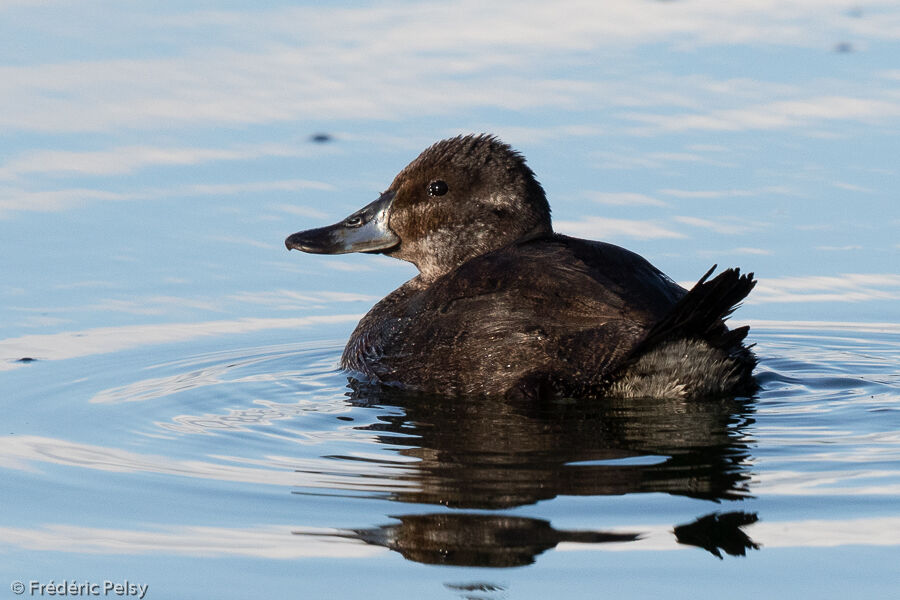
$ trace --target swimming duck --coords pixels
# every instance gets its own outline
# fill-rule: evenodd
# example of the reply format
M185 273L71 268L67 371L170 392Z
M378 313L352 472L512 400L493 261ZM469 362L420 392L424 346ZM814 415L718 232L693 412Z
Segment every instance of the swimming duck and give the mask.
M491 135L463 135L435 143L403 169L378 199L334 225L294 233L285 240L285 247L310 253L337 254L352 252L378 253L414 263L420 273L377 303L358 324L342 354L342 367L374 382L434 393L535 398L599 396L682 398L753 393L755 356L743 343L749 328L728 329L723 322L755 285L753 275L729 268L710 280L714 267L688 292L638 254L608 243L554 234L546 194L521 154Z

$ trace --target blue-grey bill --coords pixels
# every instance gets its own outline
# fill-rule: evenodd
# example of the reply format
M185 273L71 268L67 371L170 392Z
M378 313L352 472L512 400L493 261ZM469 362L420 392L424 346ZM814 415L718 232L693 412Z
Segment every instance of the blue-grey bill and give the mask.
M381 195L378 199L339 222L329 226L294 233L284 241L288 250L295 249L310 253L331 254L340 254L354 252L370 252L388 249L399 244L400 240L390 229L388 225L394 192L388 191Z

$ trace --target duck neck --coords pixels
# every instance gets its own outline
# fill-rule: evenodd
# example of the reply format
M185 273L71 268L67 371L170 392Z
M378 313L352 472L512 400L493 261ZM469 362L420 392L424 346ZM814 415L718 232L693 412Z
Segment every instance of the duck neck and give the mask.
M454 270L464 263L477 257L513 244L524 242L553 233L549 223L540 223L523 232L487 230L474 230L470 227L464 226L439 230L428 234L399 252L394 256L414 263L420 272L420 279L425 282L430 282Z

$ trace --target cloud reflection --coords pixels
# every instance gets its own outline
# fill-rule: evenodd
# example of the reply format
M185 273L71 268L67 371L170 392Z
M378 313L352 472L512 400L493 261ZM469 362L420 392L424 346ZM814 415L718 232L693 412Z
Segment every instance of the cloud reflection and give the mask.
M786 548L836 547L850 545L883 547L900 545L900 517L882 517L838 520L760 521L747 527L747 532L763 549ZM608 544L601 546L590 546L563 542L556 548L560 551L650 551L683 549L672 535L672 525L640 524L630 524L628 528L642 532L641 537L631 543Z
M900 274L874 274L846 273L835 276L810 276L762 278L746 302L748 304L814 302L850 302L900 300Z
M333 537L293 536L290 527L276 525L238 528L192 526L169 526L154 530L136 530L86 527L60 524L49 524L38 528L0 527L0 535L7 545L23 549L84 554L132 555L155 554L202 557L230 557L238 556L288 560L292 559L325 557L334 558L358 558L382 554L384 550L351 540ZM324 534L330 534L337 530L319 529Z
M11 213L24 211L53 212L71 209L91 202L104 201L129 201L156 200L160 198L216 196L259 193L274 191L329 190L334 188L329 184L312 180L293 179L229 184L190 184L167 188L137 190L125 193L86 188L70 188L51 190L34 191L13 187L0 187L0 218L5 218ZM313 215L321 215L320 211L295 207L292 212L302 212ZM287 212L276 206L275 210Z
M718 109L702 113L674 114L631 113L630 118L645 125L644 132L726 131L770 130L803 127L821 122L838 120L871 123L881 122L900 115L900 101L889 94L880 100L863 97L837 96L814 97L774 102L731 109Z
M48 150L27 153L5 163L0 168L0 179L12 179L37 173L75 173L88 176L125 174L149 167L170 166L187 166L216 161L252 160L267 157L290 157L311 156L311 151L306 147L281 144L263 144L254 146L238 146L231 148L165 147L141 146L118 147L100 151L70 151Z
M333 488L333 478L352 473L358 481L345 483L344 489L367 491L387 483L396 488L414 490L418 484L403 481L397 472L407 468L408 460L369 462L365 464L342 465L326 458L303 458L268 456L263 459L250 459L228 456L215 456L218 462L207 460L185 460L154 454L145 454L111 447L75 442L48 437L27 435L0 437L0 467L24 471L33 470L41 464L52 464L91 470L118 473L149 473L203 480L210 480L286 487Z
M113 352L156 344L186 341L204 337L237 334L266 330L302 328L322 324L355 323L361 318L362 314L341 314L290 318L249 318L191 323L178 323L108 327L58 333L30 335L0 340L0 370L8 370L21 365L11 362L23 356L29 356L45 360L59 360Z
M554 221L554 231L568 235L590 239L619 239L623 238L646 239L669 238L686 238L686 235L667 228L653 221L624 219L589 216L577 221L562 220Z
M199 123L259 124L302 119L394 119L410 113L440 114L487 106L509 108L604 106L681 106L690 112L631 113L623 117L649 131L726 131L791 127L832 119L873 120L900 116L900 102L884 86L891 72L861 94L784 94L774 102L747 102L746 88L759 84L748 80L711 81L705 90L696 76L686 76L654 86L599 83L592 69L590 78L541 76L543 66L564 59L596 62L591 52L608 53L626 47L666 44L678 49L710 45L827 48L837 39L860 36L870 40L898 40L896 2L875 0L879 18L847 18L839 13L844 1L798 0L780 3L721 2L655 3L618 0L601 3L573 0L556 3L498 1L488 6L471 0L448 3L402 3L390 6L343 8L299 7L249 10L189 11L143 15L142 27L169 41L176 55L85 60L0 67L5 92L0 102L0 123L8 129L57 132L106 131L121 128L153 129ZM69 36L88 39L99 36L98 24L76 13L69 21ZM123 35L132 28L123 14L111 8L105 15L119 27L104 26L104 35ZM711 92L730 98L739 106L702 108ZM448 74L439 89L425 84L437 73ZM44 33L38 24L34 36Z
M50 523L37 527L0 527L0 535L8 546L21 549L94 555L138 555L157 554L200 557L244 556L288 560L323 557L334 558L357 558L381 555L389 551L380 546L352 538L352 532L339 529L270 525L243 527L167 526L144 529L101 528ZM897 546L900 542L900 517L836 520L760 521L746 528L752 539L764 548L794 548L835 547L851 545L866 547ZM560 541L556 547L557 552L595 552L688 550L672 533L672 526L638 523L617 527L615 531L639 531L641 537L599 544Z

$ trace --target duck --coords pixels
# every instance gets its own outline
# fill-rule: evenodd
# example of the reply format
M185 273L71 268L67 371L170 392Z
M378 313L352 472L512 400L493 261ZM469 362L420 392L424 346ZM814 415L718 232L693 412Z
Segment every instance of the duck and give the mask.
M546 193L522 155L492 134L454 136L431 145L397 174L388 188L374 201L335 224L296 232L285 239L286 248L314 254L376 253L413 263L419 273L373 306L352 332L341 357L341 368L363 381L423 393L467 397L488 396L534 400L597 397L681 399L754 394L756 357L746 342L749 326L731 329L724 323L757 283L752 273L742 274L738 268L728 269L711 278L715 265L688 291L638 254L607 242L580 239L554 232Z

